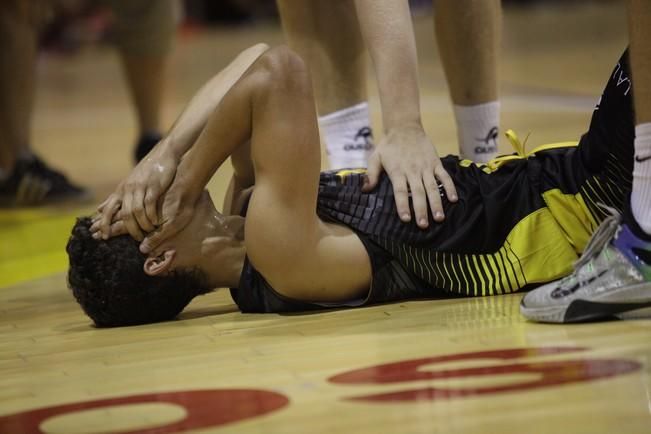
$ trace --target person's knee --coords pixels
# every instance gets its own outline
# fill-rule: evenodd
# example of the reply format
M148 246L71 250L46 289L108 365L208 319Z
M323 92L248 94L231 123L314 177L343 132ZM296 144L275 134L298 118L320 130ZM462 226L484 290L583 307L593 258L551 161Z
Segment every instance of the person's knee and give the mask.
M268 50L262 55L257 63L265 72L270 80L276 85L287 88L301 88L310 85L308 69L302 58L292 50L286 46L279 46Z

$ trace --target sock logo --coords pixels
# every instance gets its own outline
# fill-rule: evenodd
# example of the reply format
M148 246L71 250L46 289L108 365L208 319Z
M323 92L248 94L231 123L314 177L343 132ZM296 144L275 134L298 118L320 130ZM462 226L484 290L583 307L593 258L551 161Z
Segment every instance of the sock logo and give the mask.
M344 145L344 151L372 150L374 147L372 129L369 127L361 127L353 138L354 143L348 143Z
M641 163L643 162L651 159L651 154L648 155L644 157L641 157L638 155L635 156L635 161L639 163Z
M484 145L482 146L476 146L474 150L475 154L482 154L493 153L497 151L497 139L499 135L499 131L497 126L493 126L488 132L486 137L480 138L475 139L480 142Z

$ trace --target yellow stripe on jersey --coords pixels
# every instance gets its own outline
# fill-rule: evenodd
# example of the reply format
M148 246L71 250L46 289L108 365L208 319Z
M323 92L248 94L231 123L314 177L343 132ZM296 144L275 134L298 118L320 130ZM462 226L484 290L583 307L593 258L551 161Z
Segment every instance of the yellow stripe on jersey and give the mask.
M469 255L436 251L431 256L431 249L400 245L397 252L403 265L417 276L433 285L454 293L485 296L515 292L527 284L550 281L568 274L589 236L589 228L594 222L588 213L584 213L585 207L580 196L574 197L555 193L548 197L551 207L563 213L560 224L549 208L538 209L519 221L508 234L503 244L495 252ZM571 219L569 207L577 207L577 214L585 214L584 219ZM428 254L424 255L424 250L428 250ZM420 263L427 259L428 263Z
M470 263L470 256L466 255L465 254L465 259L468 272L472 280L472 295L477 296L478 296L478 286L474 276L472 272L472 267ZM474 256L473 254L473 258L474 260ZM470 293L470 291L467 292Z
M359 168L355 169L343 169L341 170L336 172L335 175L340 178L340 182L344 182L346 178L347 177L354 174L364 174L368 171L367 170L366 168Z
M485 281L479 269L479 264L477 260L477 255L473 254L472 257L475 268L476 271L477 269L477 275L479 276L480 284L481 295L484 296L486 295L486 290L487 286Z

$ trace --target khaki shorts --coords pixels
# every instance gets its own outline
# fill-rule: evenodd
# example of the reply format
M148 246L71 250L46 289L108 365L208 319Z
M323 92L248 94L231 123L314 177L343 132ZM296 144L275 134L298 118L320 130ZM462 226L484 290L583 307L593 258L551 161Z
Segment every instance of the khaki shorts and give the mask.
M115 24L114 31L116 44L123 53L134 55L159 56L167 54L171 48L174 37L177 19L177 10L178 4L176 0L97 0L98 3L107 6L113 13L115 17Z

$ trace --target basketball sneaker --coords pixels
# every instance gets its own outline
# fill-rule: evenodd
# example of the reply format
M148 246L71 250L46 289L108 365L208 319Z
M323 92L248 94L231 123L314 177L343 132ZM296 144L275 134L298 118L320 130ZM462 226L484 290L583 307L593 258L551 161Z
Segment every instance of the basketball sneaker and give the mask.
M565 323L599 319L611 317L630 318L651 315L651 242L635 234L631 228L635 222L629 225L621 223L619 214L611 209L611 215L604 220L593 235L584 252L574 266L574 271L571 275L538 288L525 295L521 301L520 310L525 317L534 321L556 323Z
M81 201L90 199L90 195L86 189L73 184L61 173L49 167L37 156L33 155L28 159L17 160L12 174L4 181L0 182L0 206L24 206L37 205L61 202L72 200Z

